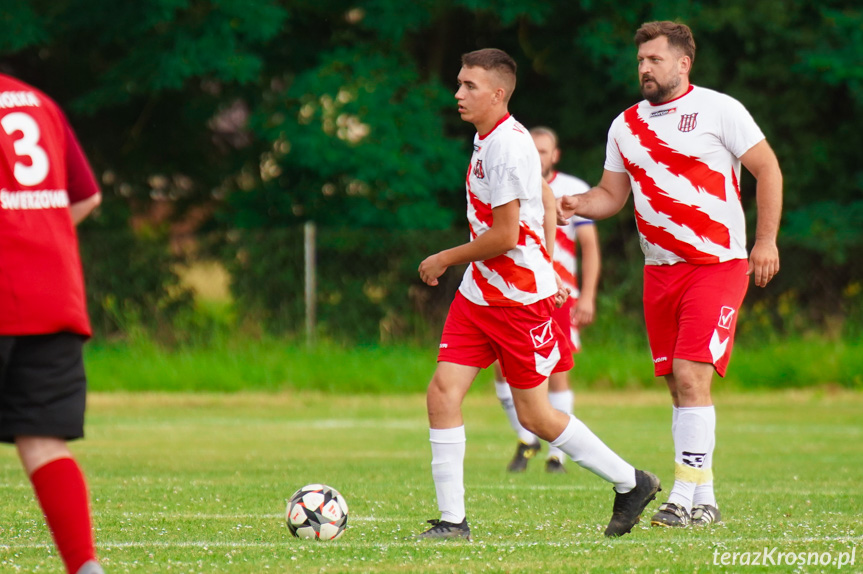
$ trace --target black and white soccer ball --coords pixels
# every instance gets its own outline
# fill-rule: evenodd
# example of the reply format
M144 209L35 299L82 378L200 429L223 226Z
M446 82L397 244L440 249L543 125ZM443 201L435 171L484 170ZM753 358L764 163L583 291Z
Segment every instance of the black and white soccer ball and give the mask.
M287 527L294 536L306 539L335 540L343 534L347 525L348 511L348 506L343 496L336 490L328 486L320 484L310 484L299 489L292 495L287 504L286 515Z

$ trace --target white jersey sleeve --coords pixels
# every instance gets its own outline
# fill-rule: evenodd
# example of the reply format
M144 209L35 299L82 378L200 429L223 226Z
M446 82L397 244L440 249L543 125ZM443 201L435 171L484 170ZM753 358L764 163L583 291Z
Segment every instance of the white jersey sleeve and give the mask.
M620 124L623 123L623 114L620 114L612 123L607 135L606 158L604 166L605 170L613 172L627 172L618 146L616 137L613 136L620 131Z

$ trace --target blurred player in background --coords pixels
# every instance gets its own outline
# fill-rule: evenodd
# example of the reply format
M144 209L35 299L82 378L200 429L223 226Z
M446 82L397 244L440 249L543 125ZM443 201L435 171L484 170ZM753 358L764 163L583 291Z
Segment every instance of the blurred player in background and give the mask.
M596 295L600 269L600 250L596 227L591 220L573 216L568 224L557 228L553 253L553 265L564 285L569 291L569 296L563 306L555 309L553 316L565 334L569 335L573 353L579 353L581 348L579 328L590 324L594 320ZM534 127L530 131L540 156L543 178L548 182L556 198L584 193L591 187L581 179L556 171L555 167L560 159L557 134L548 127ZM520 425L513 403L510 388L502 374L499 363L494 363L496 393L512 427L519 439L514 457L507 467L510 472L525 471L528 461L540 451L539 439ZM553 372L549 379L549 401L554 408L567 414L573 414L574 396L567 372ZM566 456L558 447L550 446L545 468L549 473L564 473ZM577 245L581 252L582 273L581 290L577 280Z
M539 154L527 130L508 113L508 102L516 84L516 64L504 51L486 48L463 55L456 97L461 118L477 127L467 178L467 215L471 232L471 241L426 257L419 267L420 278L433 287L450 265L469 264L448 314L441 339L437 367L428 388L427 399L432 455L432 473L441 516L419 538L471 538L464 503L464 460L466 436L460 404L479 371L498 359L512 389L514 406L522 426L558 447L580 464L613 484L616 496L611 520L605 532L608 537L628 533L659 488L659 480L651 474L634 469L600 440L582 422L553 408L548 399L548 376L555 371L567 372L573 363L566 337L552 317L556 297L566 293L557 283L549 248L553 248L555 229L555 202L550 188L543 182Z
M757 286L764 287L779 272L779 256L776 242L782 205L782 177L777 158L754 120L740 103L729 96L690 84L689 77L695 54L695 42L687 25L665 21L645 23L636 33L638 76L644 100L618 115L609 130L605 170L600 184L585 194L562 198L559 207L561 220L573 214L600 220L618 212L633 191L636 220L645 257L644 311L656 376L665 376L673 403L672 430L675 452L675 483L667 501L652 518L652 525L673 527L706 526L722 520L712 484L716 418L711 391L714 370L723 377L730 359L738 313L752 275ZM756 179L757 223L754 246L748 255L739 183L741 162Z
M99 204L102 196L79 144L59 107L40 91L9 76L0 74L0 283L0 442L15 443L68 574L99 574L103 572L96 559L86 483L82 472L69 450L65 441L82 437L86 394L86 381L82 357L82 342L91 335L75 226Z

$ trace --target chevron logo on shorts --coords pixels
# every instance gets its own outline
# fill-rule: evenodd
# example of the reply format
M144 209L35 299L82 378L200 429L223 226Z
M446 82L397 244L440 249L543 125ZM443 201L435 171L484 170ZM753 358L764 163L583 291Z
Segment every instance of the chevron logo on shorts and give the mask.
M727 334L721 337L718 329L715 329L709 344L709 349L714 363L718 361L726 352L730 340L730 336Z
M558 342L553 347L547 357L545 357L539 353L535 352L534 353L536 368L536 372L546 377L550 376L554 368L561 358Z

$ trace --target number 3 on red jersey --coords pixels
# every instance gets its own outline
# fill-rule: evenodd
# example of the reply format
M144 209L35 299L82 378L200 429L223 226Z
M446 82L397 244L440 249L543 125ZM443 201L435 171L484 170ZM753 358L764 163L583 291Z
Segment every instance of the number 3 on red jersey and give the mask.
M28 114L23 112L14 112L7 115L0 120L3 129L11 138L17 132L21 132L23 136L13 142L14 150L18 157L29 157L30 165L17 160L14 166L14 176L19 183L24 186L35 186L43 182L49 173L49 159L45 151L39 144L41 133L38 123Z

